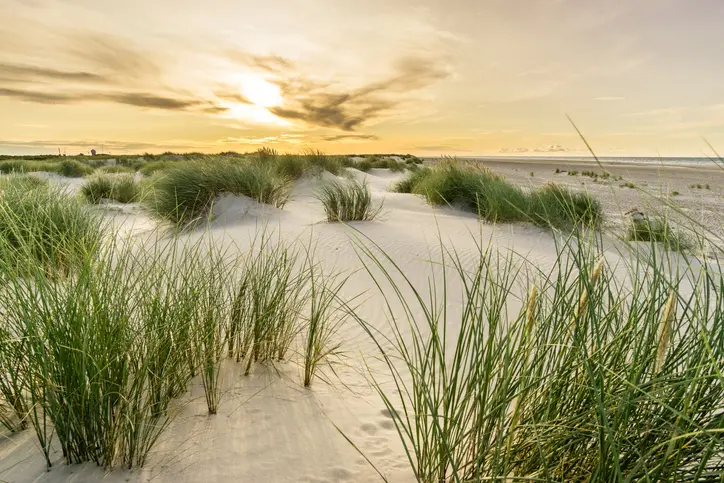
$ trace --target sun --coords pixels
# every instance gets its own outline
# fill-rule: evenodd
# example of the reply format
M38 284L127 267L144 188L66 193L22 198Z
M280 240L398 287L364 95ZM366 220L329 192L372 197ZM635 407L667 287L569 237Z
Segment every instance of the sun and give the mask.
M259 107L268 108L277 106L281 104L283 100L280 89L278 86L260 78L250 77L242 80L240 88L241 92L250 102Z

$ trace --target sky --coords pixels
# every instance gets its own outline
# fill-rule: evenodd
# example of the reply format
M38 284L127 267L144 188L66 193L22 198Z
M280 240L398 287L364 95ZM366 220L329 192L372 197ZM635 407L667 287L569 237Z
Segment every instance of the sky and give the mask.
M568 116L600 156L699 156L712 154L711 146L724 154L724 0L209 0L0 0L0 154L104 152L113 154L174 151L253 151L265 145L286 153L315 148L330 153L411 153L419 155L586 155L586 149Z

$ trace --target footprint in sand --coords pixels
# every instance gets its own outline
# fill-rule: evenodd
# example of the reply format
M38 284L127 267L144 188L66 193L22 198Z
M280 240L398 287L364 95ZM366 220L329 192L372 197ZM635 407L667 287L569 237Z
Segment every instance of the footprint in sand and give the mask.
M365 423L360 426L360 429L365 433L369 435L374 435L377 433L378 427L375 425L371 423Z

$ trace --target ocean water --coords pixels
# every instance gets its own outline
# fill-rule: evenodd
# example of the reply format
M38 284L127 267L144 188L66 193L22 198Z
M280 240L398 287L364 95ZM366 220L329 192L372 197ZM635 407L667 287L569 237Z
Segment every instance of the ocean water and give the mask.
M724 165L724 159L720 159L705 157L621 157L599 156L599 161L603 163L609 163L613 164L620 163L650 164L657 165L683 165L718 166ZM595 163L596 161L590 156L491 156L459 156L459 158L494 161L518 160L562 162L588 162Z

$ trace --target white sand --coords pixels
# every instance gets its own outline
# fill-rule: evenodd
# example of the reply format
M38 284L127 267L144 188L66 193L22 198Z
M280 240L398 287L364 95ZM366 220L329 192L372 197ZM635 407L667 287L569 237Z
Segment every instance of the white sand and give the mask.
M53 454L54 468L48 473L31 429L0 441L0 482L48 482L143 481L183 483L190 482L358 482L379 481L379 476L351 445L336 430L337 425L392 483L414 480L394 426L375 390L369 385L363 364L368 363L383 383L389 379L377 360L374 345L355 322L349 320L340 332L347 355L346 366L340 369L341 380L330 386L316 380L311 390L302 388L299 368L290 362L282 367L282 375L258 368L250 377L243 377L234 363L225 365L224 393L217 416L208 416L200 382L193 383L189 394L180 401L178 414L148 458L145 467L131 472L118 470L108 474L93 464L64 466L59 449ZM529 225L496 227L478 222L475 216L446 208L434 209L416 196L388 192L389 185L400 176L379 169L366 174L355 172L355 176L367 178L375 200L384 201L384 215L377 221L351 224L355 228L381 246L422 290L432 274L440 277L441 271L427 262L439 249L438 235L447 246L454 245L463 261L477 258L476 239L503 249L513 248L543 270L553 264L555 253L552 234ZM313 240L322 263L327 269L351 272L361 267L353 242L354 230L341 224L322 223L325 214L313 194L320 180L302 180L295 188L293 200L281 211L230 195L220 198L213 209L215 218L206 230L196 230L185 237L213 237L216 243L245 248L262 222L281 231L286 239ZM387 325L383 301L366 273L356 273L343 291L350 298L364 292L364 302L358 311L383 331ZM134 207L112 212L126 233L147 233L154 223ZM456 307L450 303L450 321L454 321ZM452 283L450 293L459 294L458 286Z

